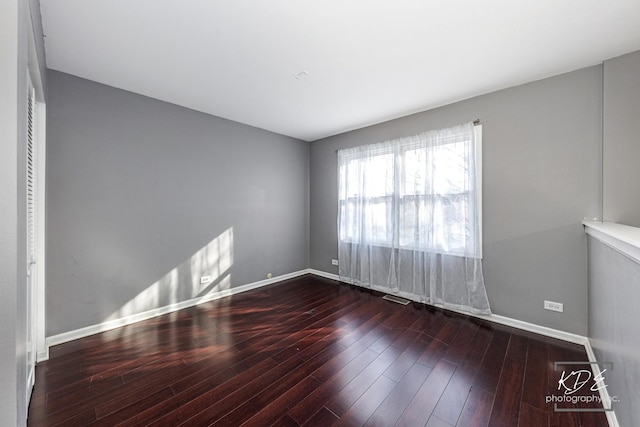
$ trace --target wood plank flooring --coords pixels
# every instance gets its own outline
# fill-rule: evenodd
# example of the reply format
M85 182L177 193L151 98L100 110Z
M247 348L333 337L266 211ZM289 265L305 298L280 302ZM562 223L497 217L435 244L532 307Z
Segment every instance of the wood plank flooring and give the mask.
M607 426L604 413L555 412L544 396L557 392L559 373L553 370L553 361L587 361L583 347L418 304L401 305L381 299L381 294L309 275L205 304L51 348L49 360L36 366L36 382L28 418L29 426L272 426L525 426Z

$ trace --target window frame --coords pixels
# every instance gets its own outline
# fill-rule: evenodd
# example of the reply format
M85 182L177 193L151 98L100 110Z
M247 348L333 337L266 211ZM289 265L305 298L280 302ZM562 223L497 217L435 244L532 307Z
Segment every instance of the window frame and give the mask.
M392 211L393 218L398 219L393 224L393 230L387 231L386 239L367 240L364 244L402 250L411 250L482 259L483 235L482 202L482 191L483 187L482 176L482 125L474 125L474 131L475 135L474 139L475 145L473 151L474 155L475 191L476 218L478 231L477 233L476 252L472 253L457 251L445 251L435 248L427 248L414 241L413 244L401 244L400 230L402 229L400 218L402 200L407 197L420 198L433 198L439 195L431 193L417 194L404 194L400 191L403 184L402 168L398 166L400 162L404 162L407 152L418 147L419 143L412 142L409 137L406 142L401 143L396 147L372 147L371 152L381 155L392 154L394 166L393 181L394 194L388 195L383 195L367 198L372 200L379 199L391 199ZM344 172L339 170L338 189L338 220L343 209L347 209L350 200L355 200L361 196L342 197L341 178ZM346 232L341 225L338 231L338 242L343 243L354 243L353 237L343 236ZM364 160L364 156L360 156L356 150L350 153L342 153L346 161ZM465 194L471 196L475 192L471 191L458 193L460 196ZM461 141L458 139L444 144L455 143ZM395 204L394 199L400 201Z

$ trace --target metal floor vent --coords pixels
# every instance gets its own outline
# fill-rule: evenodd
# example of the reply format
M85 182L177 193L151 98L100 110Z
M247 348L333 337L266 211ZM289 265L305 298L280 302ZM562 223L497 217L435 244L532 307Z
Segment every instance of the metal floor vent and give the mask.
M391 295L386 295L382 298L384 299L393 302L398 303L404 305L408 305L410 302L410 300L409 300Z

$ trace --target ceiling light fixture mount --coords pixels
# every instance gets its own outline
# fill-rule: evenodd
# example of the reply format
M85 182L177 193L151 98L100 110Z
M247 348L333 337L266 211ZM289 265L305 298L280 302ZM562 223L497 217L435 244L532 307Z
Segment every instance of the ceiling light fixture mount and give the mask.
M298 80L309 75L307 71L305 70L304 70L292 75Z

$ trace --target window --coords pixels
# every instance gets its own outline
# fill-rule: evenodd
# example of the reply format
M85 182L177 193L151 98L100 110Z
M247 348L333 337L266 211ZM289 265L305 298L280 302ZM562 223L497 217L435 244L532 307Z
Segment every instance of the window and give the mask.
M481 258L481 126L468 125L431 132L378 144L339 151L339 238L341 242L366 244L470 257Z

